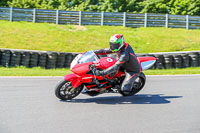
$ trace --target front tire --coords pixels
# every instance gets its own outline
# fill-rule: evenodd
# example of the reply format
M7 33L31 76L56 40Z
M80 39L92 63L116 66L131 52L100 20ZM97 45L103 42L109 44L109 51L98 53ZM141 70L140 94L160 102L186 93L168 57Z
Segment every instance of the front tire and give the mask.
M62 100L70 100L75 97L79 95L83 88L83 85L82 84L76 88L73 87L71 82L66 80L62 80L56 87L55 89L55 93L56 97Z

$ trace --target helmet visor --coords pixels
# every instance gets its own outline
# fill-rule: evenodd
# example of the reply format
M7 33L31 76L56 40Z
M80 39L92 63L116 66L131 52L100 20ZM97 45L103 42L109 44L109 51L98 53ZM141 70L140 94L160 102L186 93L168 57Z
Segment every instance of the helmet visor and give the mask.
M115 52L119 50L120 45L120 41L119 43L110 42L110 49Z

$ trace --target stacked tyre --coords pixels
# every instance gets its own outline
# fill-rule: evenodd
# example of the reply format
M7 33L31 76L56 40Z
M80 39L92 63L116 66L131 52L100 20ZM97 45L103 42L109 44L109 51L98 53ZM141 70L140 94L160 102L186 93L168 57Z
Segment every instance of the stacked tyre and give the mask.
M38 65L39 67L46 68L47 60L47 53L45 52L39 52Z
M56 65L56 68L64 68L65 60L65 53L61 52L59 53L58 54Z
M70 67L70 65L72 61L73 57L74 58L72 54L73 53L66 53L65 55L65 59L64 66L65 68Z
M20 66L21 58L21 52L19 51L11 50L11 57L10 66L13 67Z
M164 55L164 57L165 62L163 63L165 63L164 67L166 68L164 69L169 69L173 68L173 56L168 54Z
M156 57L156 61L155 66L156 69L163 69L164 67L164 56L159 54L155 54L154 56Z
M34 51L31 51L30 54L30 67L32 68L33 67L37 67L38 65L38 59L39 55L38 52Z
M29 67L30 61L30 52L26 51L22 51L21 54L21 61L20 65L22 66Z
M1 54L2 52L1 57L1 65L4 67L8 67L10 64L10 60L11 54L10 50L3 50L5 49L1 50Z
M190 67L190 59L188 54L181 54L183 60L182 61L183 66L182 64L183 68L187 68Z
M198 67L199 65L199 54L196 52L191 52L193 53L189 53L190 62L190 66L193 67Z
M0 49L0 67L2 64L2 51Z
M178 54L174 54L176 55L173 55L174 60L173 63L173 67L176 68L183 68L182 63L183 63L182 58L182 56Z
M56 63L58 54L56 53L58 52L47 52L47 64L46 68L49 69L56 68Z

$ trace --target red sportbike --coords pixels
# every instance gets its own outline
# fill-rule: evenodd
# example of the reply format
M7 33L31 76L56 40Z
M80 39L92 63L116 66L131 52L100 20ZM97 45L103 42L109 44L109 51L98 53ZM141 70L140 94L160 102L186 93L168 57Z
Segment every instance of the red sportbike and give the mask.
M143 72L142 71L147 69L151 67L156 61L156 58L152 57L138 57L138 61L140 62L141 66L141 71L138 77L135 81L132 89L130 93L128 94L120 90L120 87L125 77L125 74L123 68L121 68L116 72L114 72L108 75L102 76L96 76L94 73L95 69L99 69L102 70L106 69L110 67L116 63L116 59L115 59L111 57L105 57L99 58L92 50L90 51L83 53L85 54L80 54L75 57L71 64L71 70L73 73L64 76L64 80L60 82L57 86L55 90L55 94L59 99L64 100L70 100L78 95L82 92L83 94L87 94L91 96L95 96L104 93L119 93L123 95L124 96L128 96L133 95L137 93L143 88L145 84L146 78Z

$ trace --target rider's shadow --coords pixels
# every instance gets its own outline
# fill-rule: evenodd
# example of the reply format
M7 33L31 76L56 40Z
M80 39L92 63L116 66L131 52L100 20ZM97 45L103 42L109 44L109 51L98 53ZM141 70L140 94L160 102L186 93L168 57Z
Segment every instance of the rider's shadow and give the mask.
M153 94L155 95L149 94L138 94L136 95L127 97L119 96L100 97L96 97L84 99L74 99L70 101L66 101L68 102L77 103L89 103L106 104L166 104L171 103L171 99L180 98L182 98L182 96L165 96L162 94Z

